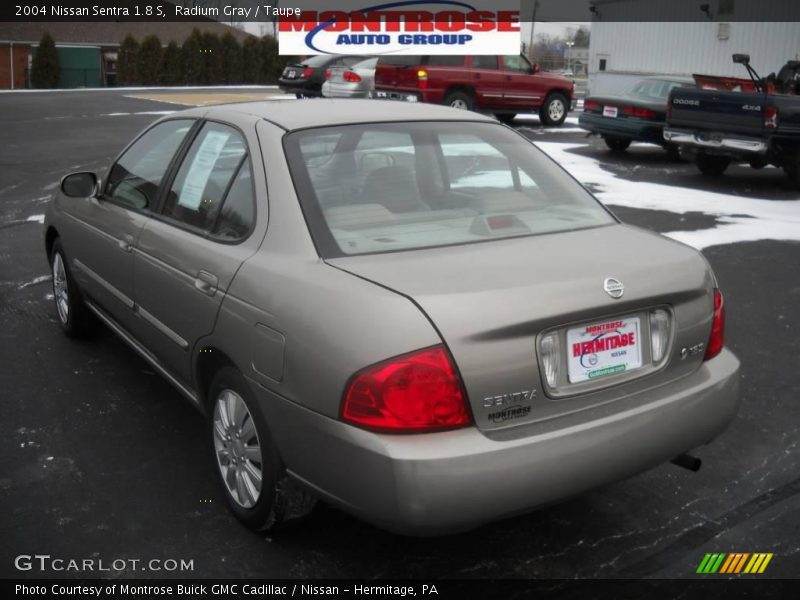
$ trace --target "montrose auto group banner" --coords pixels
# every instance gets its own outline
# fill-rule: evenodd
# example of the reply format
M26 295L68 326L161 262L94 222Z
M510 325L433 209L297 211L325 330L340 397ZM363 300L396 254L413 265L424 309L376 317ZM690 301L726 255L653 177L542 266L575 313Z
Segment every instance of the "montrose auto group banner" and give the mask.
M330 2L303 1L292 10L284 4L282 14L277 17L279 53L289 55L334 54L403 55L437 54L476 55L518 54L520 50L520 2L463 2L459 0L400 0L383 2L366 0L340 0L333 9Z

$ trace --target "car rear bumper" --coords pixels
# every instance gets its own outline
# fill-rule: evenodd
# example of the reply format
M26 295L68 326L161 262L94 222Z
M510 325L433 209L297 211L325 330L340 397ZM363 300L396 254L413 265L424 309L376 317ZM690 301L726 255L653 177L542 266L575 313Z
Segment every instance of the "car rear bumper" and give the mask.
M579 126L587 131L604 136L610 136L635 140L639 140L659 144L663 144L665 140L662 134L663 128L663 123L656 123L635 118L615 118L583 112L579 116Z
M290 94L295 94L299 93L309 95L320 95L320 84L308 79L292 80L281 78L277 81L282 92Z
M686 144L697 147L736 154L756 154L761 155L766 154L769 148L768 144L760 138L722 134L718 136L713 136L705 132L665 128L664 133L664 138L673 143L680 144Z
M331 83L330 81L326 81L322 87L322 95L326 97L335 98L367 98L369 94L369 90L356 88L351 85L345 84Z
M332 503L365 520L392 531L414 535L435 535L468 529L493 520L519 514L612 481L618 480L665 462L686 451L710 441L724 429L735 414L739 398L739 361L726 349L689 376L625 400L626 408L615 413L606 406L607 414L572 422L566 417L538 424L540 431L510 439L491 439L475 428L421 435L391 435L371 433L307 410L275 396L264 400L265 409L280 427L275 427L276 442L289 472Z

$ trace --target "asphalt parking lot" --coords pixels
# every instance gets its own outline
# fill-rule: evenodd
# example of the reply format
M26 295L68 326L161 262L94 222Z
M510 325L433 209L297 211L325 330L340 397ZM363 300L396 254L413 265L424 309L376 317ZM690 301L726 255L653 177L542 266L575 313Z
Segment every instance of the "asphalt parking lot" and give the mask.
M178 105L111 92L0 93L0 401L4 425L0 453L0 576L21 577L12 560L19 554L43 553L70 558L169 558L194 560L194 577L521 578L621 577L691 578L706 552L771 552L775 556L763 577L800 577L800 340L800 240L790 230L800 231L800 196L777 170L734 167L721 179L706 180L689 163L671 162L660 148L635 144L624 157L610 154L599 139L587 139L572 117L562 130L543 129L535 117L517 119L515 126L564 164L623 220L700 246L716 272L727 300L727 343L742 360L742 404L736 420L719 439L695 452L705 463L697 474L669 464L552 507L455 536L431 539L404 538L385 533L324 505L296 528L267 537L244 530L227 511L208 458L203 419L159 376L110 332L104 331L91 341L73 342L62 335L56 319L42 237L41 216L62 175L73 170L101 170L137 131ZM122 573L122 575L185 576L189 573Z

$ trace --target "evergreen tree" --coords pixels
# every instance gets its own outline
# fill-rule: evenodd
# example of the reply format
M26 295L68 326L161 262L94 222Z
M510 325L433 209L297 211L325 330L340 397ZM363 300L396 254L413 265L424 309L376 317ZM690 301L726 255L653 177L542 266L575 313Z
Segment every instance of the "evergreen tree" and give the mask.
M205 67L203 83L209 85L221 84L224 80L223 76L221 44L219 36L211 32L204 32L202 35L203 58Z
M222 37L220 41L221 64L222 82L229 84L234 84L241 83L242 79L242 49L236 37L228 30Z
M139 82L138 75L138 66L139 44L131 35L127 35L120 46L117 63L117 81L119 85L134 85Z
M261 43L259 39L250 35L242 44L242 82L252 84L258 83L261 79L261 73L263 58L261 52Z
M182 75L181 50L175 41L171 41L163 50L159 80L162 85L172 86L181 84L183 80Z
M58 87L60 76L60 65L58 53L55 46L55 41L49 33L45 32L42 37L35 55L32 62L31 73L31 82L34 88L54 88Z
M162 45L159 39L156 35L152 34L145 37L139 49L138 58L138 81L143 85L156 85L159 80L159 75L162 59Z
M259 83L274 83L280 75L283 66L285 66L285 58L278 55L278 44L275 38L269 35L265 35L260 41L262 62Z
M202 35L198 29L194 29L184 42L181 51L181 55L183 82L188 85L196 85L201 83L204 76L203 43Z

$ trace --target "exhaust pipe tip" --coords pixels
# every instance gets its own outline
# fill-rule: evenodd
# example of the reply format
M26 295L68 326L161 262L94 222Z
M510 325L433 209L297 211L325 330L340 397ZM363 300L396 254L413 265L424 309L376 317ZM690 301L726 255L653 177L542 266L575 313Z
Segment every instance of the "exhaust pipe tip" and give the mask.
M671 463L696 473L702 467L702 460L687 453L683 453L672 459Z

